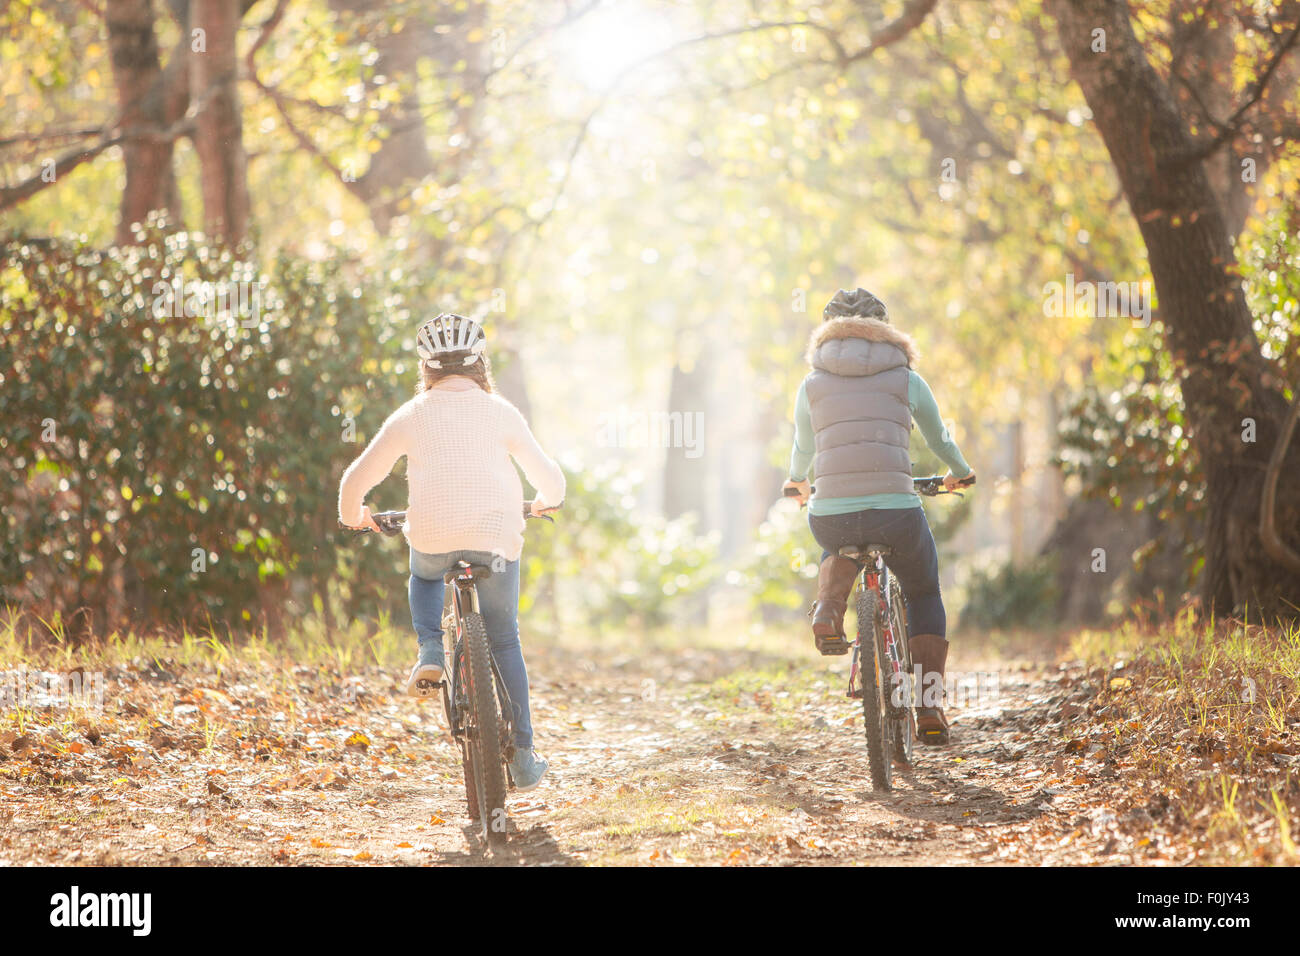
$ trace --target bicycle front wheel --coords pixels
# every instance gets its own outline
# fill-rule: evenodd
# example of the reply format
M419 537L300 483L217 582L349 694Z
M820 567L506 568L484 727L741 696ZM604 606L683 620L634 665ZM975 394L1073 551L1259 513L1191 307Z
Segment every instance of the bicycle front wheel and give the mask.
M472 612L465 615L463 626L467 708L465 727L466 744L469 768L466 776L467 792L476 803L481 831L490 845L499 845L506 840L506 778L500 732L502 722L495 687L491 655L484 622L480 614Z
M449 723L461 744L462 767L469 815L471 820L476 822L481 819L475 778L474 759L469 739L465 734L468 699L464 689L469 685L463 642L457 641L452 658L454 662L453 679L451 685L455 690L451 693L445 681L443 690L445 707Z
M858 622L859 663L866 737L871 777L874 789L884 791L892 789L892 760L891 723L888 699L889 687L882 678L883 655L881 646L882 628L879 616L879 602L877 592L861 586L858 592L856 605Z
M895 685L891 693L891 702L899 701L893 708L894 727L893 732L894 758L901 763L910 766L914 751L913 744L916 734L915 710L913 705L914 691L906 606L902 592L896 578L891 573L889 582L890 610L893 623L892 629L901 672L899 679L903 685Z

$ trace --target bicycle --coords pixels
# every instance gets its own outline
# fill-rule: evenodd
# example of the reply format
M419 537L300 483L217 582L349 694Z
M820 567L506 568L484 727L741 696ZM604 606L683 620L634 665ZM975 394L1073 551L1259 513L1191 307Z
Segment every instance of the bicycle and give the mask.
M892 789L894 762L909 767L913 756L913 742L916 737L915 692L911 679L912 665L908 639L906 603L900 586L884 560L893 552L889 544L869 543L841 547L837 553L858 563L861 569L857 581L857 632L851 646L844 638L842 654L852 652L847 697L862 700L869 762L873 788L881 792ZM945 489L942 475L912 479L917 493L927 497L962 493ZM974 475L957 483L959 487L968 487L976 482ZM787 497L798 496L796 488L784 490ZM834 646L823 641L824 650Z
M480 613L476 582L493 574L492 566L471 564L462 560L443 575L452 600L444 600L443 631L451 651L443 658L451 662L441 681L420 680L416 686L418 696L430 697L440 690L451 734L460 747L469 816L479 827L479 835L490 847L498 847L507 841L505 795L515 785L508 767L514 755L514 711L503 680L492 654L483 617ZM387 511L372 515L384 536L399 535L406 518L406 511ZM540 517L553 522L549 514L532 515L532 502L523 503L524 518ZM350 529L360 533L369 533L371 529Z

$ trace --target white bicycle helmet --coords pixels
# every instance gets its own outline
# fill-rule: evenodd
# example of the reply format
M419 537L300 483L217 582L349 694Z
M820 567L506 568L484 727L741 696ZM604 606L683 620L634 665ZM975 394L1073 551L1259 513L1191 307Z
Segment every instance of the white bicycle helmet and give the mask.
M486 346L486 338L482 327L472 319L453 313L443 313L423 325L416 336L417 352L425 365L432 369L442 368L444 359L450 364L471 365L478 361Z

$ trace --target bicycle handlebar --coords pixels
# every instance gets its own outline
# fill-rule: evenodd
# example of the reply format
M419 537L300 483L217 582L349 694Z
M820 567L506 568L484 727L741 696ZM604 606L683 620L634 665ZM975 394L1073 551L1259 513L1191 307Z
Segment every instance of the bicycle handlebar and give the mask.
M948 491L944 486L944 476L935 475L931 476L913 478L914 487L917 494L931 497L946 494L955 494L962 497L961 491ZM968 487L976 483L976 475L972 474L966 478L958 479L958 487ZM797 497L799 493L798 489L786 486L783 490L783 497ZM816 485L811 485L810 490L815 492Z
M943 494L955 494L962 497L960 492L947 490L944 486L944 476L935 475L922 478L913 478L917 493L926 496L935 496ZM957 481L957 487L968 487L976 483L976 475L973 474Z
M402 510L374 513L370 515L385 536L394 536L400 533L406 517L406 511ZM367 534L372 533L372 529L364 527L360 528L353 528L340 524L340 527L355 534Z
M399 534L406 519L407 512L403 509L376 513L371 515L383 534L390 537ZM563 505L557 505L538 515L531 514L533 501L524 501L523 506L523 516L526 520L530 518L542 518L553 523L553 519L548 512L559 510ZM366 534L373 533L370 528L351 528L340 523L340 528L350 531L355 534Z

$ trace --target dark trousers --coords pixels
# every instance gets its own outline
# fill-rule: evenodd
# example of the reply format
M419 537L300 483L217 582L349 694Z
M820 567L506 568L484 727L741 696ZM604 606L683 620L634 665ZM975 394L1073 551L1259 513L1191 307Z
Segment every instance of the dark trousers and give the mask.
M923 508L916 507L899 509L872 509L836 515L809 515L809 524L815 539L824 550L823 558L845 546L860 546L871 543L889 545L894 552L886 558L886 563L901 585L907 604L909 634L928 634L946 636L946 614L940 593L937 551Z

